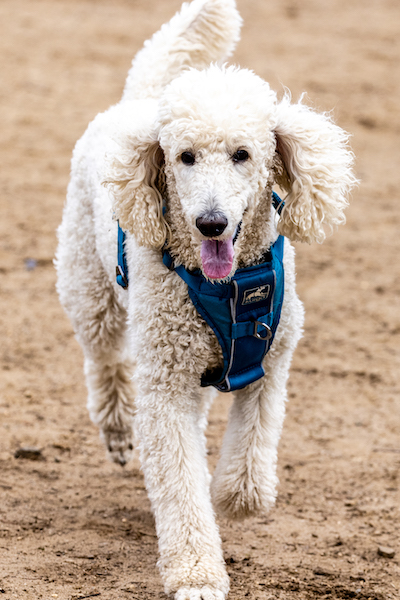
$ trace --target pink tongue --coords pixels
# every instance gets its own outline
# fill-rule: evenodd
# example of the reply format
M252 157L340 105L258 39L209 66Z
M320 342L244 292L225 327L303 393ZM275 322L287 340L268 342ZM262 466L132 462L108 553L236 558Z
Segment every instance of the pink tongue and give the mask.
M233 243L232 239L223 241L211 240L206 240L202 241L201 252L201 258L204 272L207 277L211 279L222 279L228 276L232 268L234 253Z

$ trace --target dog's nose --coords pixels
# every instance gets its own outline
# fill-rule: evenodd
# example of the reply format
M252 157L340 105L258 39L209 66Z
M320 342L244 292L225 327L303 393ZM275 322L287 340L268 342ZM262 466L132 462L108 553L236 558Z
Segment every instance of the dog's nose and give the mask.
M196 219L196 225L199 230L204 236L209 237L217 237L221 235L228 225L228 221L226 217L222 214L210 214L201 216Z

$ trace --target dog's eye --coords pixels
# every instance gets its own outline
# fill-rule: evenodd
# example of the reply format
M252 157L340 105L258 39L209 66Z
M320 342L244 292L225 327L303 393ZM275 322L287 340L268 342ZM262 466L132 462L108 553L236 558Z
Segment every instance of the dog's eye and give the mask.
M237 150L233 156L232 157L233 161L236 162L242 162L246 161L249 157L249 155L247 151L242 149L243 150Z
M182 162L186 165L193 165L195 162L195 156L190 152L186 151L181 154L181 158Z

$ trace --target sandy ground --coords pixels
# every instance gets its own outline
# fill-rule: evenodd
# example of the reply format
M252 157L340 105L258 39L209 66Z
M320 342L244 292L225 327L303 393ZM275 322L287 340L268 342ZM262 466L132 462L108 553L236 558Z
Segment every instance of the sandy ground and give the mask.
M400 598L399 488L400 434L400 282L399 183L400 145L399 0L237 0L246 23L235 60L253 69L279 91L288 86L296 99L305 89L314 105L323 111L333 109L339 124L351 132L361 185L348 210L348 224L320 247L297 246L299 291L307 312L305 334L296 353L289 386L290 398L279 457L280 488L276 507L268 516L239 523L220 521L226 560L231 579L230 599L339 599L386 600ZM0 473L0 591L5 599L146 599L165 598L156 566L157 548L154 525L137 458L123 470L109 462L86 412L81 352L56 297L53 260L73 146L95 114L119 99L131 58L145 40L179 8L180 0L1 0L0 7L1 86L0 91L1 130L0 311L1 366ZM216 462L230 404L229 396L220 396L212 411L208 433L211 469ZM41 460L15 459L14 452L23 445L41 449ZM395 550L393 558L377 553L381 546Z

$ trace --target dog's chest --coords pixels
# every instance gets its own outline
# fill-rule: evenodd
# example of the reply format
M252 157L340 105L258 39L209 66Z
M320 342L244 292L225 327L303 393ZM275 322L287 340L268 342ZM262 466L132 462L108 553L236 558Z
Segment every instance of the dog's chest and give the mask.
M172 371L184 371L199 379L208 370L213 370L223 365L223 358L221 348L212 329L198 313L189 296L187 286L176 273L167 271L166 267L147 264L147 270L140 269L140 259L131 270L132 276L129 285L129 318L137 351L153 358L161 369L166 369L166 373Z
M188 294L187 285L179 285L180 289L179 299L177 298L179 305L176 312L170 311L169 316L172 332L177 326L178 340L175 341L178 345L187 343L187 352L188 356L193 357L197 363L195 370L200 377L207 371L214 371L223 365L223 356L221 347L213 330L198 312Z

